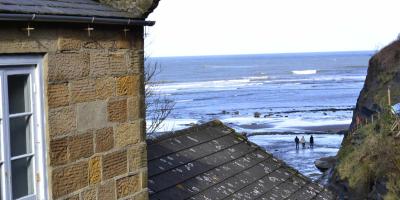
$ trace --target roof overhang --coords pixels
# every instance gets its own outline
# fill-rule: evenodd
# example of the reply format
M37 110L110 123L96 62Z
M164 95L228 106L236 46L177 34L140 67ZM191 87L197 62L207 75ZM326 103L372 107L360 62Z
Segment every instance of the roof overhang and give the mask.
M79 16L57 15L28 14L6 13L0 13L0 21L28 22L43 22L70 23L93 24L111 25L130 26L153 26L155 23L155 21L147 21L143 19L114 18L101 17Z

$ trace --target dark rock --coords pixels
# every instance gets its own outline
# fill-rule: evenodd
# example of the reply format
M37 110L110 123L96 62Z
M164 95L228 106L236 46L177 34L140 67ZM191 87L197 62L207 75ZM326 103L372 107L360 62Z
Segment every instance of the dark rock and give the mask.
M255 118L260 118L261 114L260 112L255 112L254 115Z
M381 50L372 57L369 62L368 72L364 86L359 95L356 106L353 113L353 118L349 132L345 134L345 138L339 153L343 157L350 152L347 151L354 148L356 152L357 150L354 146L369 145L364 143L366 136L362 134L352 134L355 129L363 124L366 120L370 120L372 115L379 116L383 109L383 106L387 106L388 102L388 88L390 88L391 94L391 104L394 105L400 102L400 40L397 40ZM387 187L386 182L383 178L388 176L389 172L384 171L377 177L372 174L365 174L372 181L364 185L362 183L350 186L348 179L342 179L340 172L337 168L333 168L333 173L329 180L331 184L339 193L349 197L349 199L382 199L390 188ZM383 127L376 124L370 134L380 131ZM351 161L345 160L354 166L363 161L357 160ZM321 168L325 169L324 162L317 163ZM337 160L338 165L344 164L342 160ZM370 166L378 166L382 163L374 163ZM380 162L378 161L370 160L370 162ZM375 150L371 148L371 153ZM387 156L385 155L377 155L380 156Z
M238 112L240 111L236 111L232 114L237 115L241 114Z
M327 157L321 158L315 161L314 163L317 168L321 171L324 172L334 167L337 159L336 158L335 156L330 156L332 157Z
M400 40L397 40L377 53L370 59L368 71L364 86L357 101L356 107L353 113L353 119L349 130L355 129L360 121L361 122L371 118L371 115L381 112L382 108L381 106L387 102L387 89L391 87L391 101L393 105L400 102Z
M220 113L222 114L226 115L224 114L229 114L229 112L225 110L224 110Z

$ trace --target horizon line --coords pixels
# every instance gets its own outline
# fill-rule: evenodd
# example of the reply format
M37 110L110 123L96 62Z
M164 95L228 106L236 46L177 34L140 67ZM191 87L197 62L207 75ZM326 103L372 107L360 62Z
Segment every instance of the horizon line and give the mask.
M316 54L321 53L319 54L336 53L342 53L361 52L376 52L376 50L346 50L344 51L322 51L316 52L318 51L302 52L287 52L267 53L254 53L234 54L214 54L194 55L180 55L182 56L177 55L159 56L148 56L148 58L163 58L190 57L209 57L228 56L243 56L262 55L277 55L288 54L286 55L295 54Z

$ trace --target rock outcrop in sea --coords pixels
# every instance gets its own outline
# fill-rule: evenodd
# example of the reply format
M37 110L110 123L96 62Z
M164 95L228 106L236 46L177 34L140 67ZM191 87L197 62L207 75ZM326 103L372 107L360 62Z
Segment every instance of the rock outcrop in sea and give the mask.
M392 43L378 52L370 59L367 77L363 88L358 99L352 122L350 129L343 142L340 150L337 156L338 160L331 176L330 182L337 191L342 199L400 199L400 139L398 136L400 132L400 118L393 113L391 106L400 102L400 39ZM387 99L391 97L390 101Z

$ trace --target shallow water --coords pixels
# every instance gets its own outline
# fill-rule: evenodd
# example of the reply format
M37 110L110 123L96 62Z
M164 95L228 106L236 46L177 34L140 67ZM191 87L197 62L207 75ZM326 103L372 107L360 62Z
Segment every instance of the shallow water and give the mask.
M294 139L296 135L261 135L253 136L249 137L249 140L262 147L267 151L275 156L280 159L284 161L305 175L315 180L321 177L322 173L314 166L314 161L320 158L330 156L335 156L340 148L340 145L343 139L343 135L331 134L322 134L318 135L313 135L315 141L314 148L309 148L309 144L307 142L306 149L301 148L297 151L295 147ZM310 135L304 135L308 142ZM298 135L299 139L302 135Z
M191 123L203 123L217 118L240 132L296 131L291 127L328 125L337 124L349 124L352 116L352 109L355 105L359 93L364 83L368 62L372 52L334 52L332 53L277 54L263 55L211 56L195 57L149 58L148 63L159 63L161 72L156 76L154 81L159 83L154 91L166 96L175 102L175 107L160 132L182 129ZM251 128L254 123L258 124L263 130ZM261 113L260 118L253 118L255 112ZM147 116L151 118L151 111Z
M175 105L170 116L164 123L160 132L183 129L195 124L204 123L214 119L218 119L238 132L256 133L263 132L308 132L315 127L351 124L352 112L365 79L367 71L368 61L374 52L334 52L326 53L281 54L186 57L150 58L148 62L159 63L161 71L154 81L160 83L154 90L174 101ZM296 151L293 143L294 135L271 135L269 136L254 136L249 139L262 146L267 150L308 176L317 179L321 174L314 165L314 161L321 157L332 156L336 154L340 146L343 136L337 135L316 135L316 144L314 149L302 149ZM253 117L256 112L261 113L259 118ZM147 116L151 120L151 112Z

